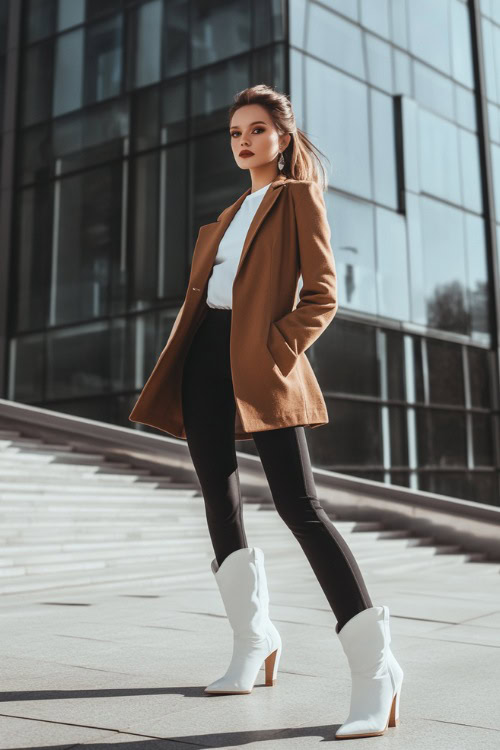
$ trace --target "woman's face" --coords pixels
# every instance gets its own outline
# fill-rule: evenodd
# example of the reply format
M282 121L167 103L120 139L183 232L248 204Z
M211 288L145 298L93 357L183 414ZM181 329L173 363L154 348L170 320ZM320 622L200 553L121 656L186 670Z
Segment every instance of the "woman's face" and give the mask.
M243 169L254 169L265 166L269 166L279 159L279 153L283 151L288 144L291 136L287 135L279 136L278 132L267 111L263 106L256 104L249 104L241 107L236 111L231 119L229 131L234 158L239 167ZM244 157L240 154L246 150L252 152L251 156Z

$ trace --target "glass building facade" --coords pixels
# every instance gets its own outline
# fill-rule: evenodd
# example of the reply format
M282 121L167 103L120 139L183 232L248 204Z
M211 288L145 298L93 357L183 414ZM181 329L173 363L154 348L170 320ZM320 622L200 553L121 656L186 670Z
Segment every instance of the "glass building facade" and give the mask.
M494 0L160 0L29 0L0 4L1 203L0 208L0 393L6 398L131 427L128 416L165 343L185 293L198 226L211 221L249 186L249 176L233 162L226 114L236 91L261 82L290 94L298 124L328 158L329 188L325 196L338 275L339 310L332 324L307 352L327 402L331 423L306 433L314 465L338 472L500 506L499 348L500 296L500 4ZM242 441L237 449L256 453L253 441Z

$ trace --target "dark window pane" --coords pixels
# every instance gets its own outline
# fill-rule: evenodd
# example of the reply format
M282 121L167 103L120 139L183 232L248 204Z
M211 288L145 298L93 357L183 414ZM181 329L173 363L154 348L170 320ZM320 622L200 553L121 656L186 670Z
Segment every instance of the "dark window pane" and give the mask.
M442 467L451 466L466 466L467 461L466 444L466 426L465 415L451 410L416 409L417 434L418 463L419 467L434 466Z
M123 0L87 0L87 19L90 20L98 16L106 13L110 13L121 8L123 4Z
M390 442L391 462L391 466L396 467L404 467L408 466L408 434L406 409L402 407L389 407L389 414Z
M468 484L466 472L452 472L423 472L419 474L419 489L424 491L465 499L472 499L470 489Z
M379 372L376 342L376 328L336 318L323 333L319 342L315 370L321 380L322 386L331 391L376 397L380 396Z
M160 157L161 190L160 198L163 214L160 218L158 291L160 298L181 298L185 295L188 269L186 247L187 223L187 148L184 144L177 147L162 151ZM198 232L198 227L193 227L193 235ZM190 241L190 248L194 248L194 243Z
M349 472L351 467L367 466L363 471L367 471L382 465L382 447L380 407L370 404L336 400L328 397L326 399L330 422L318 429L309 430L309 437L312 453L312 460L314 464L329 469Z
M196 230L193 239L195 239L199 226L216 220L219 213L238 198L247 187L247 176L235 170L228 133L224 132L193 140L190 144L191 153L190 157L193 173L191 184L194 192L191 198L193 226Z
M75 328L52 331L47 334L47 399L69 398L93 394L101 394L109 391L110 379L110 330L107 322L99 322Z
M254 36L254 45L259 46L267 44L273 41L283 40L285 36L285 3L268 0L254 0L251 4L253 14ZM293 13L297 13L296 8L293 8Z
M450 343L428 339L426 343L429 384L429 395L430 403L437 404L446 404L465 405L462 353L462 346Z
M415 401L421 403L426 403L427 401L425 393L424 380L423 349L423 339L418 337L413 337L413 353L414 375L415 380L414 384L415 392Z
M391 480L391 484L400 486L409 487L410 485L410 476L408 472L399 472L395 471L390 473Z
M110 382L112 391L140 391L147 379L165 343L160 344L157 336L156 313L149 313L135 317L113 319L111 323L110 358Z
M16 315L15 328L17 332L34 328L38 329L48 324L48 296L51 282L53 191L52 187L45 186L18 193L17 237L16 260L16 292L14 296Z
M39 126L35 126L20 134L20 163L18 177L20 184L38 181L45 181L49 179L53 162L52 141L52 128L51 124L47 122Z
M167 78L176 75L186 72L188 68L188 58L190 37L189 32L188 7L188 0L171 0L164 5L163 18L163 77Z
M387 377L388 399L404 400L406 398L405 393L405 364L403 344L403 337L398 333L388 330L385 334L385 343L387 363Z
M491 383L489 361L490 363L490 351L478 348L470 347L467 350L469 371L471 406L489 408L491 404Z
M31 42L53 34L55 29L56 9L56 4L55 0L29 0L25 17L25 33L26 41ZM1 4L7 8L8 4L6 1Z
M44 334L38 334L31 336L26 336L13 341L14 346L11 350L13 354L13 361L10 368L9 399L26 403L32 403L42 400L44 383L44 353L45 339Z
M124 139L129 133L129 121L128 100L124 99L119 101L106 102L74 115L56 120L53 125L54 151L54 157L60 160L59 173L67 172L122 156L125 150Z
M494 472L467 472L425 472L419 475L419 488L426 491L433 492L459 498L499 506L498 477Z
M150 85L160 80L161 72L162 20L162 0L153 0L140 5L132 11L130 17L132 30L135 36L131 64L133 73L131 84L133 88Z
M53 56L53 41L42 43L28 49L24 58L24 81L21 92L22 100L22 121L25 126L47 119L51 116L52 100Z
M250 85L250 56L243 56L192 75L191 94L191 118L190 123L193 135L213 130L219 127L224 127L227 138L227 151L234 163L230 146L227 116L228 104L227 91L235 91L240 90Z
M472 423L474 467L485 466L490 466L494 465L493 448L493 434L492 429L491 416L487 414L481 414L473 413L471 416Z
M155 301L158 295L158 239L159 223L158 204L159 198L160 158L157 152L134 160L131 165L132 184L134 189L133 212L132 245L134 257L134 270L131 281L132 287L132 306L141 309Z

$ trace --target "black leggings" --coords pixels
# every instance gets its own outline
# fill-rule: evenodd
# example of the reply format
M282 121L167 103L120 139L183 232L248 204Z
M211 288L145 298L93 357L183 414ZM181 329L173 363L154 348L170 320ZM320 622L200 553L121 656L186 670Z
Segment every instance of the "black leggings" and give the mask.
M207 307L207 314L195 334L186 358L183 374L182 404L188 447L202 489L209 531L218 565L234 551L248 546L244 528L234 429L236 408L230 366L230 345L231 310ZM272 495L276 510L299 542L325 594L337 620L339 630L352 617L364 609L373 606L358 565L346 542L328 517L318 500L303 426L295 426L252 433Z

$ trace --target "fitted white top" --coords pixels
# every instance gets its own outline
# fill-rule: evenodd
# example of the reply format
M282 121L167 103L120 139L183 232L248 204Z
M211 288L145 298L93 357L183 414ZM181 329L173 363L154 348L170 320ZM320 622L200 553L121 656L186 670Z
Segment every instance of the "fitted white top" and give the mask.
M212 272L208 282L207 297L207 305L212 308L227 309L232 309L232 287L248 230L259 205L271 183L246 196L220 241Z

